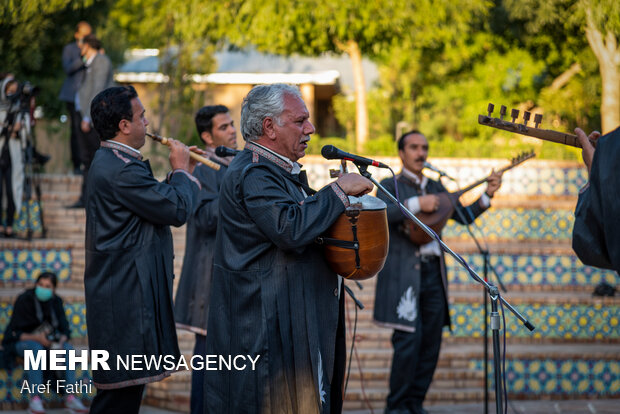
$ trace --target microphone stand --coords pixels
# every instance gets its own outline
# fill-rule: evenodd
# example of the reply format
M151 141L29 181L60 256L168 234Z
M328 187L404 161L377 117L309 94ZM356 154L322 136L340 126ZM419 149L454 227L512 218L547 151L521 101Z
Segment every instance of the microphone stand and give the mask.
M507 307L513 314L518 319L531 331L536 328L501 296L497 287L483 279L472 269L469 266L461 256L457 254L445 244L435 232L423 223L379 183L375 180L367 170L367 165L354 162L361 175L368 179L381 191L385 194L390 201L399 206L402 212L432 238L439 243L442 250L452 256L471 276L476 281L484 286L488 293L491 300L492 309L491 314L491 328L493 332L493 347L495 388L496 400L496 414L503 414L501 383L502 374L500 360L500 344L499 340L500 318L498 310L498 300Z
M455 210L465 226L469 234L483 258L483 276L485 281L489 281L488 274L489 267L490 268L496 279L502 291L505 293L508 292L506 288L494 267L490 263L488 246L485 241L485 245L484 249L471 229L471 223L466 224L466 220L463 214L458 208L454 202L450 199ZM484 408L483 413L488 414L489 393L488 378L489 367L488 360L488 296L483 292L484 314L483 358L484 374ZM439 179L442 177L448 178L455 182L457 182L445 174L441 173Z

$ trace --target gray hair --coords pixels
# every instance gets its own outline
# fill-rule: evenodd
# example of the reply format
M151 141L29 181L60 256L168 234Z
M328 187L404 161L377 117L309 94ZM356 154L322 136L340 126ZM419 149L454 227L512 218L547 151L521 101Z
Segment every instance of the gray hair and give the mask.
M259 85L254 87L243 100L241 111L241 133L245 141L254 141L263 135L263 120L268 117L272 118L280 125L280 116L284 110L284 95L290 95L302 99L299 89L295 86L284 84L272 84L270 85Z

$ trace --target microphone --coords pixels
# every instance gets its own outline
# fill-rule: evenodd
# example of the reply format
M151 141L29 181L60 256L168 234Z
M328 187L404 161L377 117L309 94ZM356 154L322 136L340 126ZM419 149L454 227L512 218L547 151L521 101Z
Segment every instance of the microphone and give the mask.
M380 168L389 168L389 166L383 163L367 158L345 152L332 145L327 145L322 147L321 154L324 158L329 159L343 159L352 162L357 165L367 165L374 166Z
M424 168L430 169L431 170L439 174L441 178L442 175L452 181L456 181L455 179L451 177L441 170L435 167L431 164L427 162L424 163Z
M241 151L238 150L229 148L230 147L222 146L218 146L215 150L215 154L219 157L223 157L234 156Z

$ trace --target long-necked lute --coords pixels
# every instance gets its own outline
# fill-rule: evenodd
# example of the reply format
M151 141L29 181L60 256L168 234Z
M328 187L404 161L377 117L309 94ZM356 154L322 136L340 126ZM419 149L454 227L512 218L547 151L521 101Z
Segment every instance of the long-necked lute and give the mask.
M439 206L437 210L431 213L420 212L416 214L416 217L439 234L453 213L455 208L456 203L463 194L484 183L489 179L490 175L455 192L444 192L433 194L439 198ZM403 230L408 236L412 242L418 245L422 245L432 241L432 238L411 220L406 220ZM536 154L533 152L523 153L512 159L510 164L497 171L502 173L513 168L529 159L533 158Z
M220 170L220 165L210 160L199 154L190 151L189 157L215 170ZM146 135L156 141L161 143L161 144L169 146L169 139L165 137L162 137L156 134L146 132Z
M503 104L500 108L500 118L493 118L491 115L494 109L494 105L490 102L487 110L489 115L479 115L478 120L479 124L507 131L537 138L548 141L580 148L582 147L576 135L550 130L540 129L539 127L542 121L542 114L535 114L534 119L534 127L528 126L531 115L529 111L524 111L523 116L523 122L519 123L515 122L519 115L520 110L514 109L511 110L511 116L512 121L504 120L507 109ZM597 142L589 140L595 147Z

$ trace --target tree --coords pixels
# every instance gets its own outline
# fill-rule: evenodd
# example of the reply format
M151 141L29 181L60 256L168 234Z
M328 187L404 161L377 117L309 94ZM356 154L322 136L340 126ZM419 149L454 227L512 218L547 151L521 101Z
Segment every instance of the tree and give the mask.
M588 42L598 61L602 82L601 117L603 134L609 132L620 126L620 46L618 42L620 38L620 3L615 0L582 0L580 4L586 14L585 32Z
M276 0L269 2L258 0L238 1L238 12L236 18L237 34L231 34L231 40L239 46L255 45L259 50L280 54L299 54L313 56L328 52L348 55L352 62L355 86L356 106L356 137L357 151L361 153L368 138L368 117L364 76L362 65L362 56L375 57L383 50L409 36L415 36L418 41L425 43L439 42L452 35L452 31L471 14L479 12L485 3L481 0L477 1L423 0L414 2L402 0L377 0L372 2L361 0Z
M596 61L581 30L583 19L576 0L497 0L487 13L470 20L469 29L461 36L454 36L445 42L429 46L405 39L384 54L381 67L381 88L390 95L392 124L404 120L434 136L460 140L492 135L491 130L481 130L473 120L485 109L488 102L515 108L545 113L545 123L553 128L571 131L577 125L589 129L598 128L598 103L600 99L598 90L595 86L600 79L596 67Z
M169 80L160 84L158 98L159 102L159 118L153 125L154 130L177 137L193 134L193 122L182 122L183 118L189 118L196 106L195 102L197 95L190 75L198 73L208 73L214 69L215 63L212 55L225 36L231 25L231 16L230 11L224 2L207 2L203 0L118 0L110 14L110 24L126 35L129 47L159 48L159 69Z
M545 56L551 68L555 67L556 75L561 75L557 71L565 71L576 62L583 68L588 68L593 53L598 63L601 79L601 111L602 130L608 132L620 124L620 49L618 45L620 34L620 3L614 0L505 0L510 19L523 22L524 43L532 53ZM593 73L587 72L584 77L591 77ZM587 108L574 109L587 112ZM553 65L554 61L560 63Z
M79 20L88 20L95 28L107 13L111 0L30 0L26 1L12 0L0 1L0 62L2 62L2 71L13 73L19 81L29 81L41 88L39 103L44 105L47 115L57 115L63 107L57 98L64 76L61 64L61 55L64 45L72 40L76 25Z

